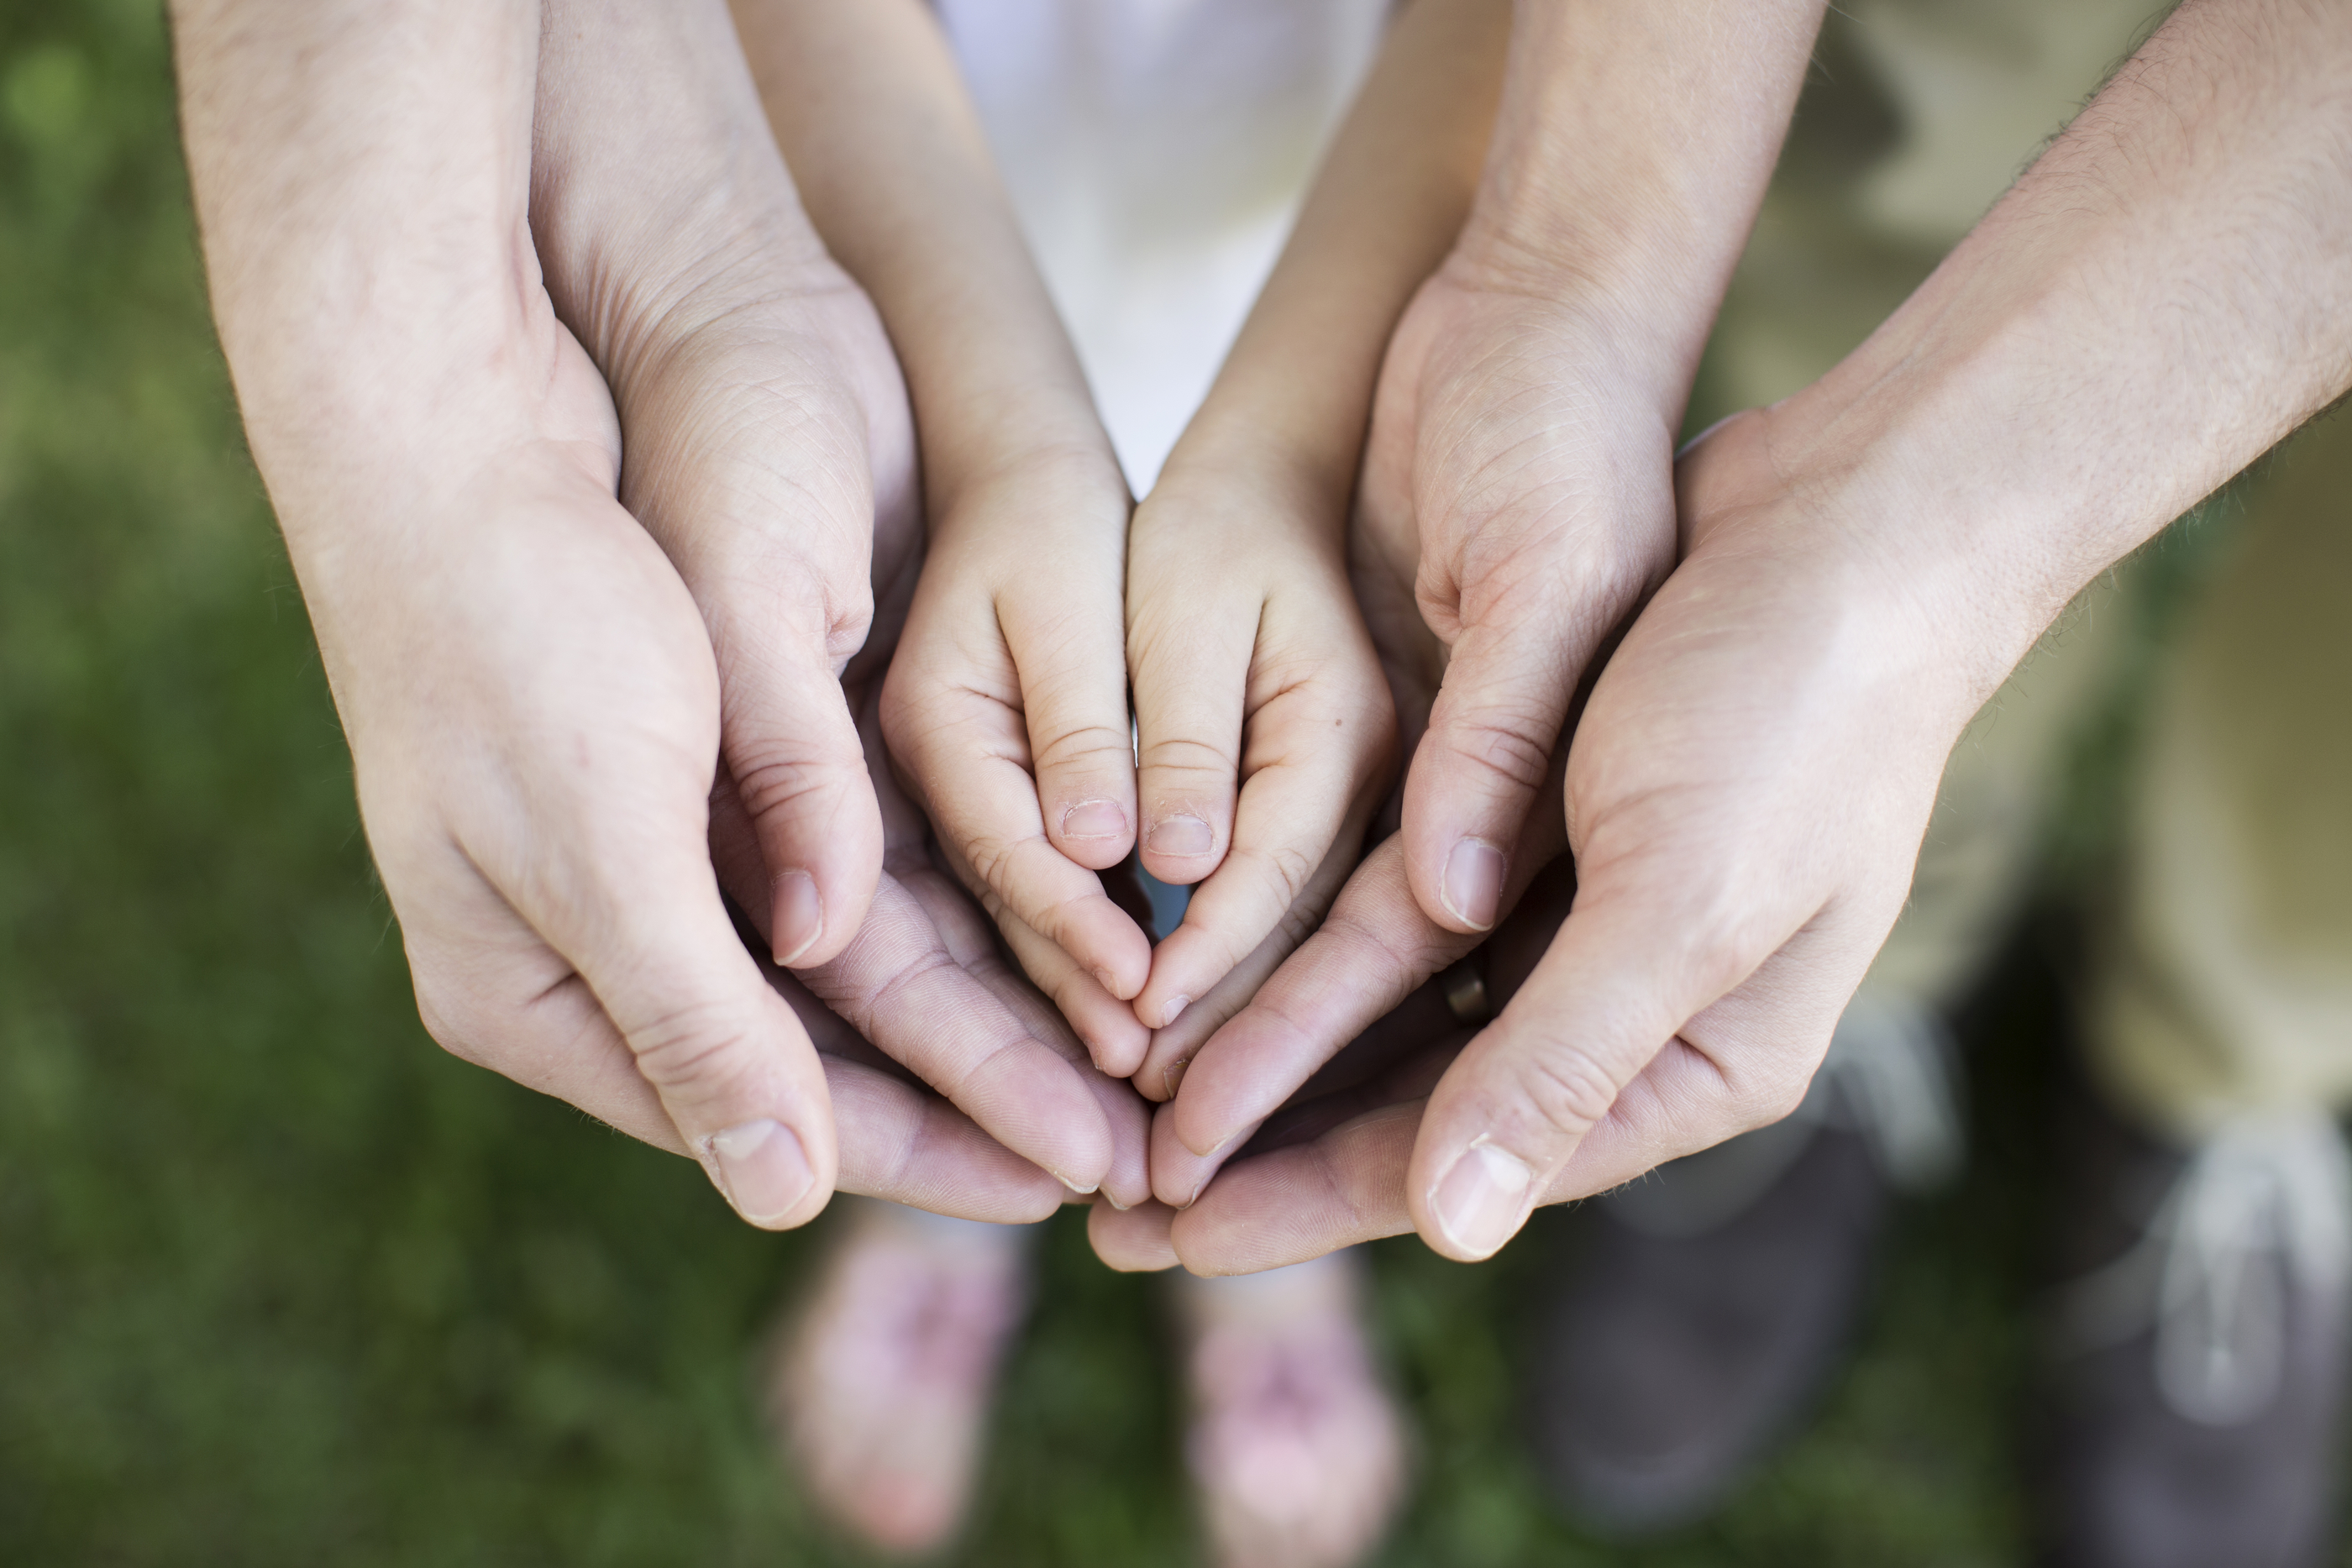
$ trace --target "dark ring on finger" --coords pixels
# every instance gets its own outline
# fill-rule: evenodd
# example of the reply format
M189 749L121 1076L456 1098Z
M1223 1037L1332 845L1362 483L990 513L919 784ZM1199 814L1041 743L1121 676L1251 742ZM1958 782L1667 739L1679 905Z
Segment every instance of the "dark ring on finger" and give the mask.
M1490 1020L1494 1012L1484 973L1484 951L1477 951L1445 969L1438 978L1448 1009L1460 1023L1475 1028Z

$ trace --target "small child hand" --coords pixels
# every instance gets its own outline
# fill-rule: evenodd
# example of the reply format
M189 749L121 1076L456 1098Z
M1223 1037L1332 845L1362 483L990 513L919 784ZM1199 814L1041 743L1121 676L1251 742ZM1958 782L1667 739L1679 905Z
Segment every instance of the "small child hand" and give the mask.
M1108 896L1096 873L1118 864L1135 844L1136 797L1119 596L1126 489L1105 444L1098 452L1055 451L1003 466L976 480L946 506L883 696L883 727L893 759L924 808L958 876L980 897L1029 975L1058 1004L1104 1071L1125 1076L1142 1058L1147 1035L1124 1002L1143 988L1152 958L1148 936Z
M1160 944L1134 1010L1143 1023L1161 1030L1139 1085L1154 1096L1169 1094L1184 1059L1314 925L1353 866L1365 828L1389 778L1396 732L1390 692L1349 584L1340 517L1325 488L1269 461L1254 473L1234 463L1194 460L1183 448L1139 512L1131 532L1128 645L1139 737L1142 865L1163 883L1198 885L1181 925Z

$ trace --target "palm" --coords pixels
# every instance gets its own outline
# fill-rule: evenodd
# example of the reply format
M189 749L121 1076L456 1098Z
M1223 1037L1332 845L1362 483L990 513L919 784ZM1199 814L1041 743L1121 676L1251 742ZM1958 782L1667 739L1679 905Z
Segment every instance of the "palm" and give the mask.
M1398 702L1400 722L1412 750L1402 810L1415 900L1456 930L1471 930L1440 895L1449 854L1464 834L1496 845L1513 844L1546 777L1576 692L1607 640L1670 569L1675 545L1669 422L1600 322L1550 300L1483 287L1454 261L1423 285L1398 328L1381 374L1352 538L1351 567Z

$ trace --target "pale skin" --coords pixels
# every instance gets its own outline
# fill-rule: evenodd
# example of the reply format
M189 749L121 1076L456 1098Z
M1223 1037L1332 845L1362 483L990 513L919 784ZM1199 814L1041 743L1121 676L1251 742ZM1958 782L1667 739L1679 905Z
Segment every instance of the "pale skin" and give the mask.
M1349 553L1356 590L1389 672L1411 752L1400 831L1366 858L1297 965L1318 967L1340 941L1360 956L1376 1015L1475 943L1562 841L1551 813L1530 810L1559 780L1549 765L1570 704L1604 644L1670 570L1675 551L1671 452L1699 355L1790 116L1822 7L1807 0L1671 8L1594 0L1517 8L1499 109L1466 222L1420 284L1386 348L1354 505ZM1178 1204L1338 1045L1288 1009L1302 967L1278 973L1271 996L1193 1048L1188 1083L1155 1138L1155 1186Z
M702 1165L744 1218L767 1227L801 1223L841 1185L992 1218L1034 1218L1075 1186L1140 1193L1140 1126L1066 1060L1066 1037L1014 1006L968 1042L992 1068L984 1084L963 1059L926 1063L1031 1164L906 1078L736 940L706 841L715 784L753 853L737 855L735 885L778 951L902 1061L938 1047L937 1012L903 1005L905 966L971 992L958 1017L1005 988L936 903L928 930L885 932L906 964L878 963L865 911L880 877L885 831L839 668L866 637L875 528L896 538L885 593L912 569L912 447L895 369L873 312L819 246L766 139L722 10L560 6L543 19L538 5L299 5L229 0L175 12L189 152L219 322L257 457L280 515L352 747L362 812L431 1030L448 1048ZM630 80L581 68L600 42L630 46ZM1013 1116L1041 1096L1069 1110L1051 1129Z
M1109 897L1097 873L1119 863L1135 844L1136 795L1119 616L1129 496L1077 362L1020 234L937 21L919 0L843 6L805 0L738 0L736 14L776 137L831 247L877 300L907 374L922 445L929 552L883 696L882 723L891 753L967 885L982 900L1026 970L1061 1008L1106 1071L1132 1073L1148 1040L1130 1006L1152 965L1149 937Z
M1372 1236L1413 1229L1450 1257L1485 1257L1510 1237L1534 1205L1595 1192L1787 1111L1819 1062L1832 1026L1900 908L1943 764L1961 727L2080 586L2352 386L2352 18L2339 7L2268 0L2183 5L1910 300L1841 366L1797 396L1721 426L1676 465L1682 559L1607 663L1567 755L1564 824L1580 883L1561 930L1502 1015L1448 1062L1443 1050L1397 1078L1386 1104L1221 1173L1184 1213L1144 1209L1097 1225L1097 1239L1126 1260L1222 1272L1268 1267ZM1317 1041L1346 1041L1392 1001L1396 964L1353 939L1336 915L1261 998ZM1447 925L1392 929L1417 969L1450 960ZM1245 1128L1274 1107L1231 1080L1216 1115ZM1204 1054L1177 1103L1209 1082Z
M1422 0L1398 16L1375 66L1316 178L1288 244L1212 388L1133 521L1127 587L1127 650L1139 728L1144 867L1165 883L1197 884L1181 925L1160 943L1135 1011L1157 1030L1137 1083L1154 1099L1171 1094L1192 1055L1320 919L1358 857L1366 826L1392 783L1394 703L1349 580L1346 527L1383 345L1414 288L1438 263L1466 214L1494 112L1510 13L1502 0Z
M1343 526L1382 341L1463 216L1491 111L1505 13L1496 0L1429 0L1406 11L1243 339L1134 524L1131 562L1107 520L1125 499L1075 361L1024 248L929 9L911 3L856 8L747 1L737 7L779 136L828 240L877 298L907 367L924 444L932 551L883 709L893 753L1028 970L1061 1004L1102 1065L1164 1094L1188 1051L1245 997L1329 904L1384 784L1391 731L1386 691L1344 576ZM1183 925L1152 952L1093 877L1135 848L1162 881L1201 884ZM1129 754L1121 651L1135 694L1141 779ZM1126 627L1115 623L1124 565Z

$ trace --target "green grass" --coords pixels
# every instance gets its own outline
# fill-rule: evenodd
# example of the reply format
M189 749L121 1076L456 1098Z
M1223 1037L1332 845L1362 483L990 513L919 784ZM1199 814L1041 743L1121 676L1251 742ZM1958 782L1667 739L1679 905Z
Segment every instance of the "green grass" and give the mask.
M819 1242L758 1235L730 1221L697 1171L437 1052L416 1022L396 936L358 832L346 758L297 593L247 459L208 323L172 117L165 39L153 0L0 3L0 1562L31 1564L827 1563L855 1560L814 1533L764 1450L747 1378L761 1333ZM2052 1031L2047 992L2028 985L1982 1026L1978 1160L1959 1192L1905 1213L1861 1354L1807 1433L1714 1524L1652 1548L1604 1549L1549 1515L1515 1435L1516 1332L1557 1218L1499 1265L1464 1270L1402 1241L1373 1249L1383 1343L1416 1414L1425 1479L1388 1563L1971 1564L2017 1562L2022 1528L2011 1413L2022 1376L2035 1160L2028 1110ZM1100 1270L1066 1217L1044 1247L1041 1300L1011 1371L982 1511L962 1561L977 1563L1183 1563L1192 1552L1158 1289Z

